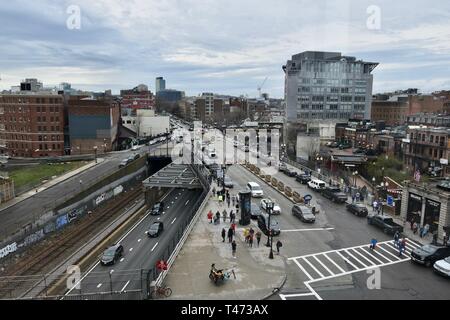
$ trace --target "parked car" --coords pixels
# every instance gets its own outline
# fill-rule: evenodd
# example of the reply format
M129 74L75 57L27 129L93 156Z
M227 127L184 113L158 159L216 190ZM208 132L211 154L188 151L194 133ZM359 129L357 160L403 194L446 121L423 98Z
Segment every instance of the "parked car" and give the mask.
M103 253L101 257L100 261L102 265L111 265L115 264L117 260L121 257L122 257L123 253L124 250L122 245L118 244L116 244L106 249Z
M450 256L449 256L444 259L436 261L433 266L434 271L439 274L450 278Z
M278 169L280 172L286 172L284 171L288 170L288 168L286 164L284 163L280 163Z
M268 225L269 216L266 214L262 214L258 216L258 226L265 235L269 235L269 223ZM278 221L277 221L271 217L270 220L270 229L272 232L272 236L276 236L280 235L281 231L278 224Z
M154 204L150 212L151 215L158 215L162 214L162 213L164 209L164 203L162 202L158 202Z
M247 187L251 192L252 197L263 197L263 191L259 185L257 183L253 182L249 182L247 185Z
M159 222L155 222L152 224L147 232L148 237L157 237L162 233L164 229L163 222L157 221Z
M255 219L254 220L258 218L258 216L262 214L262 212L260 208L257 204L252 203L251 206L251 219Z
M269 199L265 198L261 200L260 204L261 208L267 211L268 204L274 202ZM271 213L272 214L277 215L281 214L281 208L275 203L273 203L273 209Z
M428 244L430 245L425 245L420 248L415 248L411 253L411 261L421 264L425 265L426 267L430 267L439 260L446 258L450 256L450 246L445 246L447 247L434 245Z
M140 158L140 154L135 154L133 158L133 160L136 160Z
M367 218L368 224L373 225L377 227L382 229L384 233L389 234L395 234L397 231L401 233L403 232L403 226L400 225L395 223L391 217L386 215L376 215L372 214L367 216Z
M120 168L127 166L129 163L128 159L124 159L124 161L123 159L119 165L119 169Z
M290 177L295 177L297 176L297 172L295 170L287 168L287 169L283 171L284 174Z
M347 210L357 216L362 217L367 217L368 213L368 211L365 205L360 203L351 203L346 206Z
M346 194L342 192L340 188L335 186L327 186L329 187L325 187L322 191L322 195L327 198L334 202L339 203L345 203L347 200L347 196Z
M307 174L299 174L301 175L297 175L296 180L296 181L301 183L302 184L307 184L310 180L311 182L311 176Z
M135 151L140 149L143 147L140 145L134 145L133 147L132 145L132 150Z
M229 176L225 175L224 182L225 187L228 188L232 188L234 187L234 183L233 182Z
M349 149L353 147L352 146L350 143L342 143L340 144L339 145L339 149L341 150L345 149Z
M328 145L332 148L336 148L339 147L339 142L334 141L333 143L332 141L330 145Z
M302 222L313 223L315 222L315 216L312 211L312 209L306 206L297 204L293 206L292 210L292 214L300 219Z
M307 184L309 188L314 189L312 190L318 191L322 190L326 187L326 183L324 181L317 179L311 179Z

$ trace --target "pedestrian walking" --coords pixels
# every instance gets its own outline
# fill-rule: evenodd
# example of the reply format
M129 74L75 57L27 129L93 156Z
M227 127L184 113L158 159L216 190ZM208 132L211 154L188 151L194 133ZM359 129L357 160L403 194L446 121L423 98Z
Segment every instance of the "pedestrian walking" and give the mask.
M419 235L421 239L422 238L424 233L424 228L425 227L421 226L419 231Z
M435 232L433 234L432 244L435 245L437 245L438 238L438 234L439 233Z
M253 235L251 234L249 234L248 239L249 247L252 247L253 245Z
M218 198L219 202L219 206L222 206L223 196L221 195L220 194Z
M423 235L422 237L424 237L428 234L429 230L429 226L430 227L428 223L424 226Z
M237 234L236 233L236 224L233 222L231 225L231 227L233 231L233 235Z
M235 215L233 211L234 210L231 210L230 215L230 221L232 224L235 220Z
M236 197L234 194L232 197L232 206L235 207Z
M400 241L399 246L399 256L402 256L402 254L406 249L406 239L404 238Z
M246 244L248 242L249 230L248 228L245 228L243 233L244 235L245 240Z
M210 210L207 215L207 217L210 222L211 224L213 219L213 214L211 210Z
M262 235L260 231L257 231L255 235L256 235L256 238L258 247L259 247Z
M215 217L214 223L216 224L220 224L220 213L221 212L217 211Z
M223 212L222 211L223 222L226 222L227 216L227 212L225 208Z
M447 246L449 238L449 236L445 233L444 232L443 242L443 246Z
M215 199L216 196L216 189L217 188L213 187L212 192Z
M225 228L223 228L221 234L223 241L221 242L225 242L226 232Z
M230 207L230 199L228 196L227 201L227 205L229 209Z
M414 222L415 224L414 219L411 219L410 222L410 227L412 231L414 227Z
M400 234L397 230L394 235L394 246L397 247L399 246L399 242Z
M254 229L250 227L249 232L249 234L253 237L255 232Z
M374 201L373 201L372 205L373 211L374 213L377 209L377 206L378 204L376 200Z
M414 222L413 227L413 234L417 234L418 230L418 226L417 222Z
M356 202L355 201L355 197L356 199L355 195L352 195L352 203Z
M371 241L370 248L371 250L375 250L377 243L377 239L373 238Z
M276 244L277 252L278 256L280 253L280 248L282 247L282 243L279 239Z
M229 242L230 244L233 240L233 237L234 233L233 229L230 227L228 230L228 234L227 234Z
M231 245L232 247L232 254L235 259L236 257L236 253L237 245L235 240L233 240Z

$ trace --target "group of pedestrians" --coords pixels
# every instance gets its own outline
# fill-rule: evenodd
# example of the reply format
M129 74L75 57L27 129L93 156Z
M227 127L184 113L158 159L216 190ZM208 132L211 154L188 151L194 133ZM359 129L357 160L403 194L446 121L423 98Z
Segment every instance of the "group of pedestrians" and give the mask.
M227 219L229 219L231 224L235 223L236 215L232 210L228 213L226 209L224 209L221 214L219 210L214 214L213 213L210 209L208 213L207 214L207 219L208 219L210 223L219 224L220 224L220 219L222 215L223 222L226 223Z

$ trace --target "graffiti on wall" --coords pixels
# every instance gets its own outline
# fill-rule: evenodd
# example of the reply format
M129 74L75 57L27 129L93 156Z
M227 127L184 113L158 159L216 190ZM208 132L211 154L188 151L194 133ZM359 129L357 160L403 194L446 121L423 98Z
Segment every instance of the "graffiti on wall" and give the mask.
M17 243L15 242L11 244L4 247L5 248L0 249L0 258L1 258L5 257L11 253L15 252L17 249Z
M69 223L76 219L82 215L84 214L87 209L87 205L84 206L80 208L71 210L67 215L68 217L68 221Z
M40 240L44 237L44 229L41 229L26 237L23 242L18 245L19 248L27 246L32 244Z
M68 218L66 214L65 214L61 216L59 216L56 220L56 229L59 229L65 226L68 222Z

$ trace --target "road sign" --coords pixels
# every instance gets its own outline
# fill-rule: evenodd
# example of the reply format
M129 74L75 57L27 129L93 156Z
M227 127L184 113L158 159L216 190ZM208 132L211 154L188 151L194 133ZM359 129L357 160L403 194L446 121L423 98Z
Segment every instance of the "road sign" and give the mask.
M393 206L394 200L392 196L387 196L387 205L392 206Z

